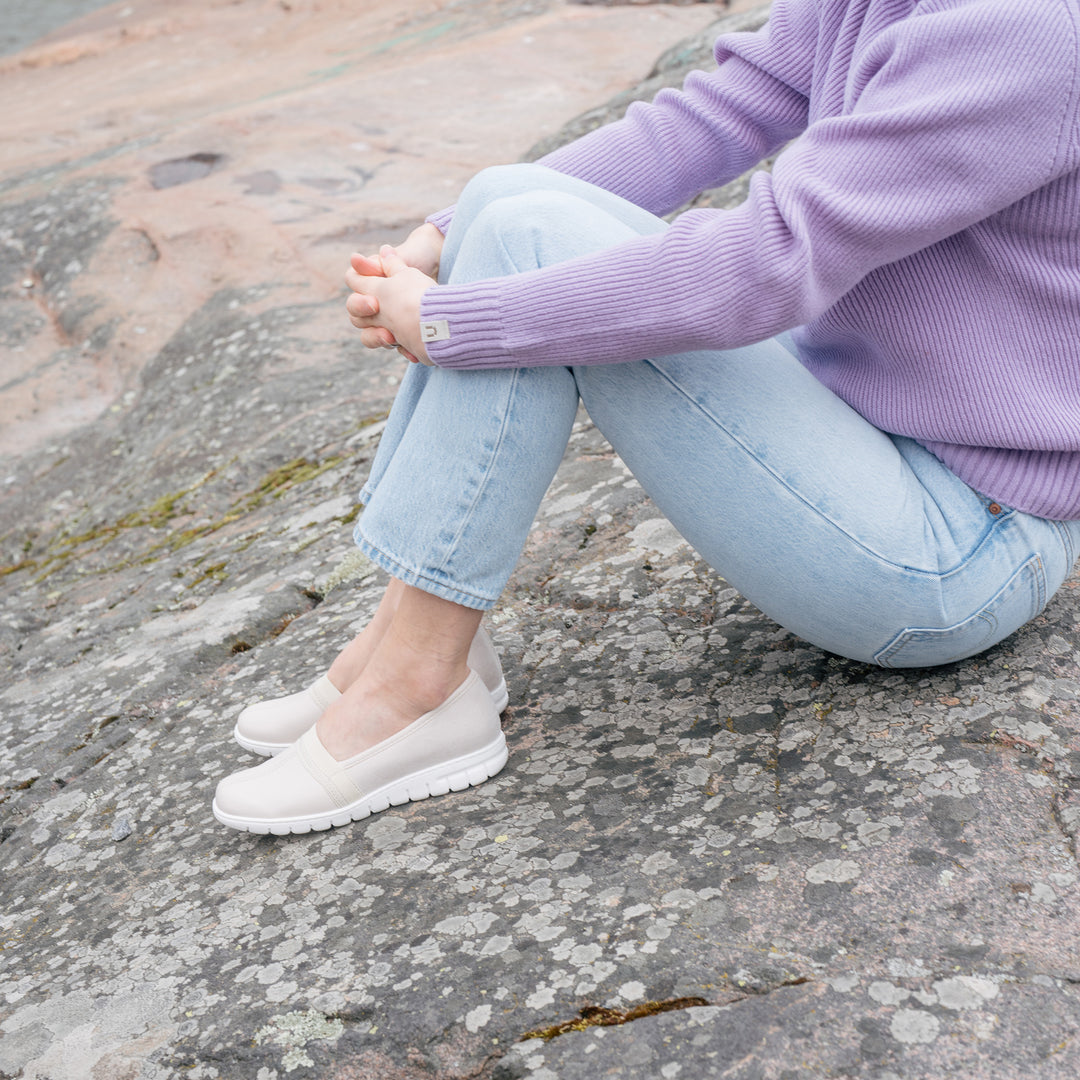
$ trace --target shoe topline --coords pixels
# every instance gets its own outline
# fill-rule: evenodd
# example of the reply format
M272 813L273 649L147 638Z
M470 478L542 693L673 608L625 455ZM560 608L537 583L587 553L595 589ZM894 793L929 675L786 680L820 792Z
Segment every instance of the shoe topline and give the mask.
M259 702L245 708L238 718L233 733L234 740L246 750L264 756L274 756L296 741L303 733L313 726L324 711L342 695L325 674L305 690L279 698ZM471 644L467 662L469 667L477 673L487 687L497 712L501 714L508 704L508 692L498 655L486 630L481 625Z
M507 748L491 693L473 671L445 702L387 739L340 763L325 749L313 725L280 754L259 765L220 780L213 802L213 815L226 826L259 834L305 833L343 825L396 805L468 788L496 775L507 762Z

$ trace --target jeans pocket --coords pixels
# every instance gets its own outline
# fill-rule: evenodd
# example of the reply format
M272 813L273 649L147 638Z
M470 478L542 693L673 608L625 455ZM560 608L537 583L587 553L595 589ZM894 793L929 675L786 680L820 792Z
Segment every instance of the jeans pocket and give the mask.
M957 661L984 651L1022 626L1042 610L1047 600L1045 576L1041 556L1032 555L1010 578L985 606L960 622L945 628L908 628L903 630L874 656L874 663L888 668L933 666Z

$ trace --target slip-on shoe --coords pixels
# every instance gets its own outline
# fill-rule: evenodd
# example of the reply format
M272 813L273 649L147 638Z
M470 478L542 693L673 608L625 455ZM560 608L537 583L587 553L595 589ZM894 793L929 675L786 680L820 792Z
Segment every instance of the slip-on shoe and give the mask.
M254 833L283 835L323 830L361 819L386 808L477 785L500 771L507 761L507 748L495 706L486 685L473 671L445 702L387 739L340 763L323 746L313 725L296 742L268 761L220 780L213 803L213 815L224 825Z
M315 724L322 713L342 694L324 674L314 684L297 693L252 704L242 711L235 724L233 737L244 749L263 756L273 756L284 750ZM508 705L508 691L498 655L486 630L480 626L470 647L467 663L481 678L487 687L497 712L501 713Z

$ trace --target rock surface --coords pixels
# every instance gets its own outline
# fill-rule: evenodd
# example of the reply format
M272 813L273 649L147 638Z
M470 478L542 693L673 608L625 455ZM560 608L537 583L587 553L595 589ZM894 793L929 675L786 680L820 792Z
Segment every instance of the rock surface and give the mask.
M28 1080L370 1078L516 1080L619 1078L1074 1078L1080 1070L1078 618L1080 581L1073 577L1040 618L985 656L935 671L888 672L828 656L778 629L693 556L583 417L492 626L510 681L509 767L483 787L379 814L347 829L285 840L227 832L208 816L209 795L221 774L253 762L228 737L242 704L305 685L370 614L381 577L349 548L348 528L399 368L357 347L341 317L340 264L350 245L372 243L439 203L480 163L519 157L537 134L623 87L664 47L707 22L705 7L606 7L462 0L372 7L363 42L316 17L345 7L255 3L115 7L0 67L21 103L0 174L0 320L8 360L0 508L0 1077ZM499 80L517 65L514 96L501 99L460 77L482 49ZM148 90L134 110L104 81L120 50ZM274 63L247 66L239 41L293 43ZM427 96L411 112L377 87L418 84ZM61 86L72 106L52 125L40 94ZM447 85L471 107L429 122ZM612 67L573 81L587 54ZM600 57L595 32L626 51ZM665 60L671 77L691 42Z
M0 339L7 357L0 387L0 453L18 452L94 418L137 385L142 368L203 304L226 288L264 284L274 290L273 304L337 301L348 252L391 239L449 201L480 166L517 159L538 135L634 80L660 47L709 22L707 7L588 8L547 0L330 0L304 5L277 0L175 4L163 0L104 8L21 53L0 59L5 110L0 181Z

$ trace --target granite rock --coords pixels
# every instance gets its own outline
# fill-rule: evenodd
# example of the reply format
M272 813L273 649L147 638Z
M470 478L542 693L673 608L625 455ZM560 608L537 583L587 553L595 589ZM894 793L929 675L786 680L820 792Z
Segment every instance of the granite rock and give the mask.
M5 335L55 335L62 344L25 368L85 371L70 351L108 352L121 336L137 345L113 402L91 421L28 426L0 469L0 1076L21 1080L398 1078L408 1080L629 1078L1073 1078L1080 1069L1080 877L1075 844L1080 815L1080 580L1072 577L1039 618L984 656L936 670L888 671L832 657L782 631L705 566L665 521L583 415L508 590L489 622L510 682L509 766L483 787L391 810L342 830L285 839L234 833L215 824L207 808L217 778L255 761L229 739L242 705L310 682L372 611L384 579L349 546L348 529L399 370L351 339L311 235L337 235L348 215L325 193L305 204L283 166L202 138L143 134L156 149L139 167L214 151L228 160L199 179L157 190L102 157L78 167L29 161L0 175L0 297ZM210 267L191 269L174 311L136 334L181 271L183 192L202 183L241 217L254 199L282 196L309 223L291 236L307 263L256 262L249 232L201 232L211 264L229 235L240 255L215 285ZM434 27L445 14L559 42L566 7L474 3L417 5L402 33L442 42ZM107 290L84 268L111 251L105 266L129 266L131 293ZM170 202L174 233L146 227L152 193ZM28 261L42 306L19 309ZM655 9L594 9L588 17L641 18ZM469 55L466 24L440 52Z

